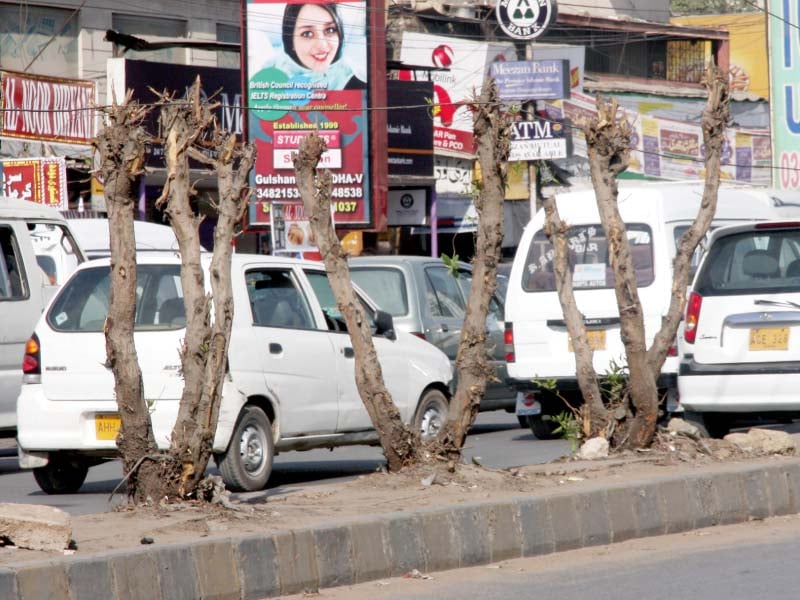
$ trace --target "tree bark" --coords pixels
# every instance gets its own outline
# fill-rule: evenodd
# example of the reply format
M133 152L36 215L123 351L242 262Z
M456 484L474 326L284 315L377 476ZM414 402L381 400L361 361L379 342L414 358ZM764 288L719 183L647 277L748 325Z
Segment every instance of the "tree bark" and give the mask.
M117 438L117 445L122 456L123 472L127 479L128 493L134 502L141 503L151 497L160 480L160 464L156 459L157 450L144 391L134 337L137 273L134 231L134 211L137 198L133 184L143 172L146 137L142 124L149 110L132 102L130 94L121 106L114 103L107 115L108 121L94 142L100 156L100 173L104 182L108 217L111 260L109 309L104 328L106 341L107 367L113 371L115 383L114 389L121 420L121 428Z
M364 310L352 287L346 256L335 233L331 218L330 196L332 185L332 179L329 171L318 172L317 168L320 158L326 147L321 137L315 132L302 140L298 153L293 157L298 187L324 262L332 290L337 301L337 305L345 320L354 350L356 385L365 407L376 430L390 471L397 471L417 461L417 447L420 437L405 425L386 388L377 354L374 347L369 321L365 317Z
M655 433L658 411L658 392L655 378L648 365L643 313L639 297L625 224L619 213L617 202L618 191L616 176L628 167L630 144L630 125L626 120L618 118L616 101L606 102L599 96L597 102L598 116L590 122L585 131L591 176L594 187L602 225L607 239L610 261L614 272L615 290L620 319L620 333L625 349L628 368L628 383L634 414L627 431L627 439L620 445L638 448L649 445Z
M557 292L575 355L577 380L584 400L584 407L580 410L583 434L586 438L598 435L606 437L609 420L608 411L604 404L593 363L593 352L589 345L586 332L584 316L578 309L572 285L572 271L569 262L568 242L566 236L570 227L561 220L555 199L551 197L543 201L546 218L544 230L554 249L553 265Z
M486 321L490 303L496 288L496 274L503 234L504 203L506 183L506 171L510 140L508 119L502 112L494 81L486 84L474 108L473 125L482 177L482 186L475 200L478 217L478 229L475 244L476 251L472 263L472 283L466 309L456 361L458 385L448 413L448 419L438 441L451 458L459 456L468 432L478 413L488 379L493 376L493 370L488 360Z
M681 238L673 264L672 294L667 313L648 353L648 365L656 378L660 373L670 347L674 343L677 330L685 308L686 297L691 259L698 245L708 232L716 211L720 178L721 157L724 141L724 131L730 121L729 98L729 90L726 76L716 66L712 65L707 69L705 84L708 91L708 97L702 120L705 151L705 183L702 201L698 214L690 227Z

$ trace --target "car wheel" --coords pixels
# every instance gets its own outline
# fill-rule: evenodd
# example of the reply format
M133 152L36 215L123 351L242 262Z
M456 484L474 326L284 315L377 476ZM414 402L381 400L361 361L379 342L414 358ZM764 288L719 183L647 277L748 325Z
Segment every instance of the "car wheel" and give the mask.
M414 425L420 436L423 441L431 440L438 436L444 426L447 418L448 408L448 401L445 395L441 391L434 389L430 389L422 397L419 403L414 420Z
M274 455L274 445L271 424L263 410L257 406L249 405L243 408L226 451L214 457L226 486L233 491L256 491L265 487L271 473Z
M34 478L42 491L51 495L76 493L81 487L86 479L89 466L87 462L76 457L69 457L52 454L46 466L33 469Z
M685 411L683 415L684 420L696 426L699 430L701 435L707 437L721 439L730 432L731 426L730 418L727 415L718 413L701 413Z
M554 431L558 426L555 422L548 418L544 418L543 416L529 416L528 421L529 425L534 435L540 440L547 440L556 439L560 437L559 435L554 433Z

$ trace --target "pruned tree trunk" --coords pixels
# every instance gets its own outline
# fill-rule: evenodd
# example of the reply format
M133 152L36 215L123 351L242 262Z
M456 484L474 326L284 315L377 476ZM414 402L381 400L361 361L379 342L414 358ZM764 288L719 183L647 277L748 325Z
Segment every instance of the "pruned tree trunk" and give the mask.
M577 380L584 399L584 407L581 411L583 436L587 438L601 432L606 432L608 426L609 416L604 404L593 362L593 353L587 338L584 316L578 309L572 285L572 271L569 261L569 253L567 237L569 226L561 220L555 199L550 197L542 201L546 216L544 231L554 249L553 265L557 292L575 355Z
M122 425L116 441L122 456L123 472L128 479L128 493L135 502L143 502L160 478L159 464L148 459L158 452L152 430L134 338L137 273L134 231L134 212L137 198L135 183L143 171L147 136L141 124L149 111L131 100L130 93L122 105L113 104L107 113L107 122L95 141L100 161L100 174L105 183L111 257L109 309L104 328L107 358L106 366L113 371L115 384L114 390Z
M490 303L496 288L496 275L503 235L503 225L507 159L510 145L509 121L502 112L495 85L492 80L484 86L474 110L473 125L482 177L482 186L475 200L478 221L472 275L472 283L466 309L456 361L458 376L457 388L449 409L447 422L438 440L445 452L452 457L459 456L468 432L476 417L486 388L487 380L493 376L493 370L488 360L486 320Z
M705 185L700 209L697 216L690 227L681 238L673 264L672 294L667 313L648 353L648 362L652 373L657 377L661 370L670 347L675 341L676 333L684 312L692 256L701 240L706 236L716 212L721 169L721 156L724 143L724 131L730 120L729 95L728 79L724 73L714 65L710 65L706 73L705 85L709 94L702 119L702 124L705 152Z
M344 317L354 350L356 385L365 407L376 430L390 471L397 471L417 461L419 436L405 425L385 385L378 357L372 341L372 333L362 305L352 287L346 257L332 226L330 199L332 180L330 171L317 172L320 157L326 149L324 140L315 132L302 140L297 154L293 157L298 186L314 234L325 264L328 277L339 310Z
M624 407L624 416L614 415L602 401L597 402L598 387L582 316L577 310L569 273L559 273L560 269L568 269L565 230L552 200L546 205L548 234L554 246L557 287L575 352L579 384L586 403L583 413L585 436L613 434L612 443L618 447L642 448L650 444L656 431L659 399L657 381L669 348L673 343L685 305L690 261L697 246L708 231L716 209L725 126L729 120L727 80L713 64L707 72L708 99L703 118L704 139L706 150L706 180L702 202L696 218L681 240L673 266L672 296L668 310L650 348L646 347L644 320L625 225L618 211L616 178L628 165L630 141L630 126L624 119L618 118L616 101L597 100L598 114L585 129L590 169L601 220L609 248L609 259L614 272L616 296L620 318L621 337L625 347L628 372L628 389L631 405Z
M169 451L170 463L163 480L164 495L185 498L194 494L210 459L217 422L234 309L230 269L234 229L247 205L247 176L254 159L254 149L250 146L237 150L235 135L218 131L212 105L201 101L198 77L184 102L165 102L161 110L161 128L166 133L165 150L167 180L157 204L163 205L176 235L181 255L181 281L186 317L186 330L180 354L184 386ZM208 163L217 170L220 196L214 249L210 270L215 319L211 320L212 296L206 293L199 230L202 219L192 208L191 199L195 194L189 179L189 156ZM197 149L200 145L219 148L218 158L210 161ZM233 173L238 162L238 173Z

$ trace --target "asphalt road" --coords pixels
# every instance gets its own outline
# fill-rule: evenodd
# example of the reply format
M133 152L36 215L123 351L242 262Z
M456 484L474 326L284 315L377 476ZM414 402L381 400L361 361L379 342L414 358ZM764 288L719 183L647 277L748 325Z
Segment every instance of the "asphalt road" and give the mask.
M103 512L124 501L124 494L118 494L109 502L109 497L122 478L120 463L116 461L93 467L79 493L70 495L49 496L40 491L31 472L19 470L14 446L5 441L0 447L0 502L53 505L74 515ZM569 453L569 443L562 440L540 441L528 429L520 429L515 415L500 411L479 414L465 445L464 458L468 461L475 459L485 466L499 468L544 463ZM331 481L372 472L386 464L378 447L345 447L332 450L316 450L304 452L289 452L276 457L268 488L273 493L314 482ZM211 472L216 472L212 465Z
M482 600L516 600L523 598L570 600L665 600L690 599L715 600L749 600L756 598L775 600L796 600L800 595L800 572L796 567L796 558L800 552L800 515L713 528L676 535L640 539L609 546L602 546L529 559L520 559L492 565L422 575L417 578L397 578L351 586L321 590L317 597L323 600L462 600L466 598L478 598ZM308 597L308 595L286 597L292 600Z

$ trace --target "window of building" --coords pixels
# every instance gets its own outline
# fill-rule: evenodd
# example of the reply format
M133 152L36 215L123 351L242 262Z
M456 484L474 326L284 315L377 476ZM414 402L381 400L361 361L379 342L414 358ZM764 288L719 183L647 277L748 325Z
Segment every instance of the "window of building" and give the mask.
M25 71L30 65L29 72L34 74L77 78L79 73L78 64L78 30L79 20L77 11L46 7L36 7L26 3L0 4L0 68L15 71Z
M240 27L222 24L217 24L217 41L229 43L241 43L241 36ZM217 54L217 63L219 67L226 68L231 68L240 69L240 53L236 52L220 51Z
M187 38L187 24L185 20L159 18L140 16L112 14L112 28L118 32L143 38L148 41L162 41L168 39ZM178 64L187 64L187 49L179 47L140 52L117 47L114 55L126 58Z

